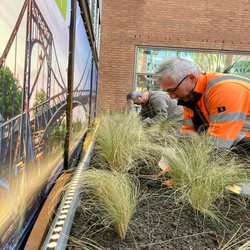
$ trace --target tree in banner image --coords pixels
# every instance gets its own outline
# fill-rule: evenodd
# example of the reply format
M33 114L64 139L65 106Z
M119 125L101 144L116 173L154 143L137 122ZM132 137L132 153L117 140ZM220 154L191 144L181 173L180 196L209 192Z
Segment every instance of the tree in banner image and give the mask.
M34 107L46 101L47 96L46 95L45 91L42 89L41 88L40 92L36 93L34 100L33 107ZM38 106L35 110L35 114L38 113L42 113L42 111L43 107L41 105L39 108Z
M4 119L5 120L9 119L14 116L19 114L21 112L22 102L22 91L16 84L16 80L8 67L2 67L4 68L0 68L0 113Z

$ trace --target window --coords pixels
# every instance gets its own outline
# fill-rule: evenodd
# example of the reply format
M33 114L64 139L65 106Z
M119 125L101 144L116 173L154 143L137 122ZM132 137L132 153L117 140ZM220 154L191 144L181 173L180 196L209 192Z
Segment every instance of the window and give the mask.
M197 65L201 72L222 72L242 75L250 78L250 54L238 54L232 52L228 53L217 51L209 51L187 50L177 50L165 48L154 48L138 47L137 50L136 62L135 79L135 89L138 90L152 89L153 90L159 90L161 87L152 80L152 75L159 63L168 57L174 56L178 56L182 58L186 58L193 61Z

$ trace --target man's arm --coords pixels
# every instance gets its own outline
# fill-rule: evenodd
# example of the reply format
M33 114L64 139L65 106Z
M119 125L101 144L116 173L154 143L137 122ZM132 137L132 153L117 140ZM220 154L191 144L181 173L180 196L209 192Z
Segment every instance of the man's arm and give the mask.
M136 108L134 104L133 100L127 100L127 111L130 112L136 112Z
M210 115L210 120L208 132L211 136L212 142L218 145L218 147L225 148L230 148L234 144L237 139L240 139L241 133L246 117L250 100L249 94L249 90L242 86L231 83L226 84L222 84L215 87L211 88L207 95L207 100L208 108Z
M155 124L160 124L160 123L168 118L168 110L169 106L164 98L160 97L159 97L152 99L150 102L151 107L156 115L154 117L150 118L149 117L144 120L143 121L143 126L146 127Z
M192 110L184 106L183 108L184 112L184 117L183 124L181 128L181 132L195 132L195 129L192 118L193 118L194 114Z

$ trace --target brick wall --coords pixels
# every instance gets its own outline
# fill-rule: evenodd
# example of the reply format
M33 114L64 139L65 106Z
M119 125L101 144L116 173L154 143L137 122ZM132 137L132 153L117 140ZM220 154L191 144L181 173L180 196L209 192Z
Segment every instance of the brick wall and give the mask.
M98 104L99 110L113 110L125 106L125 96L132 88L134 73L135 52L136 46L144 45L149 46L162 46L182 48L216 49L221 50L250 51L250 0L174 0L103 0L101 31L100 59L99 70Z

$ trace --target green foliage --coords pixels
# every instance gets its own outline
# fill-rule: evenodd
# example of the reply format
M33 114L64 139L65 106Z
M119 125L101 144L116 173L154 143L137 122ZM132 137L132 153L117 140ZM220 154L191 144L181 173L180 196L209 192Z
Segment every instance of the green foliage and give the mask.
M35 96L33 106L36 106L44 102L45 100L46 102L46 94L44 90L42 88L39 93L38 91Z
M177 142L175 141L172 148L171 147L166 149L164 154L164 158L170 168L172 169L171 174L173 181L173 187L177 188L181 193L183 198L189 202L196 209L215 218L217 218L213 212L214 202L218 199L224 198L226 194L226 187L235 183L250 182L250 172L247 166L247 163L240 162L237 158L230 154L218 155L215 154L216 150L209 142L209 137L205 135L200 136L196 134L192 134L189 138L185 138Z
M17 87L15 78L14 77L12 73L8 67L4 67L6 68L0 68L0 103L1 107L0 112L4 118L5 120L9 119L14 116L19 114L21 112L22 102L22 91Z
M172 146L178 141L178 137L180 134L179 130L180 130L182 124L180 122L173 120L167 120L165 121L164 121L158 125L155 125L150 127L145 131L149 138L151 142L155 144L156 145L161 145L164 147Z
M104 215L103 219L111 221L118 233L122 240L125 238L129 223L135 211L137 205L141 198L140 197L139 187L137 182L132 181L128 175L121 173L104 170L88 170L83 173L80 182L82 186L82 191L94 198L90 204L94 205L97 209L99 215Z
M106 162L107 167L113 170L125 173L129 171L137 174L141 173L145 174L152 171L152 166L157 166L158 161L161 159L164 143L158 143L164 139L155 139L162 136L161 131L158 126L153 126L148 129L143 129L141 121L139 117L136 113L130 112L132 113L118 113L108 114L102 117L101 119L95 136L98 153L96 157L95 161L100 161L96 163L103 167ZM173 133L173 129L169 130L174 134Z
M48 136L49 140L49 143L51 147L63 147L64 145L65 138L66 132L66 120L64 119L61 124L58 124L54 126L53 127L50 131ZM74 134L76 134L81 131L83 127L83 124L80 119L76 121L72 122L72 130Z
M42 88L40 91L41 92L37 92L34 99L33 105L34 107L44 102L44 100L45 102L47 97L45 92ZM36 113L34 114L38 114L42 113L42 106L37 107L34 111Z
M76 119L78 120L72 122L72 127L73 133L77 133L81 131L83 127L83 123L80 119Z
M52 146L61 147L64 145L65 136L66 132L66 120L62 120L64 121L60 124L53 126L53 127L49 133L48 137L49 139L49 144L52 148Z
M212 54L208 53L207 54L203 53L194 53L193 57L194 59L194 63L198 66L202 73L203 72L210 72L217 71L218 58L218 54L216 53Z

